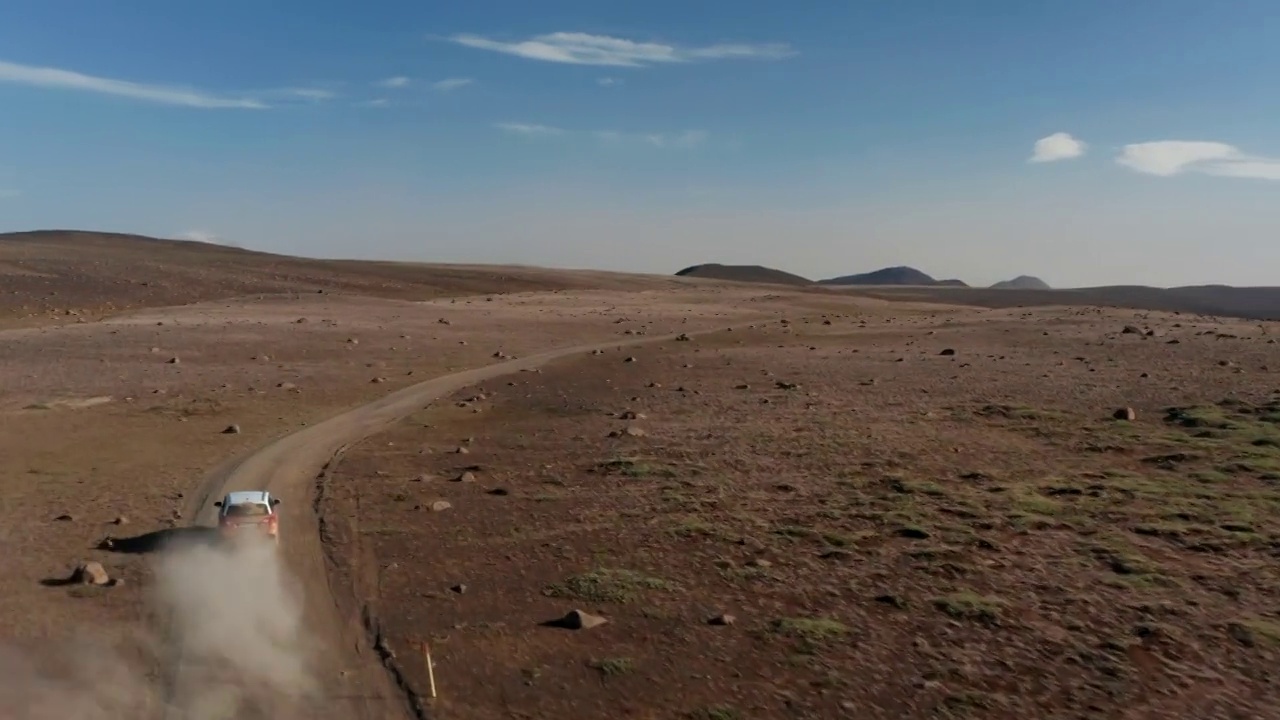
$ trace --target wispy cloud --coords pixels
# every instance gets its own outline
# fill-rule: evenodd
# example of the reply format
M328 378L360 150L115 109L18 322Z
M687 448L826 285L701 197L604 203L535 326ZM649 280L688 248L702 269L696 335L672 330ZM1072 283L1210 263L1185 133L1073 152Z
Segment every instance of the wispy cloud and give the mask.
M1141 173L1159 176L1175 176L1189 171L1215 176L1275 180L1280 180L1280 159L1248 155L1233 145L1212 141L1176 141L1170 140L1138 143L1125 145L1116 160L1119 164Z
M1087 147L1085 143L1064 132L1058 132L1035 141L1033 155L1029 158L1029 162L1043 163L1076 158L1083 155Z
M337 93L331 90L316 88L285 88L280 94L315 102L327 101L337 97Z
M610 130L602 130L591 133L598 139L607 143L617 143L636 142L643 143L660 148L693 148L702 145L710 137L708 132L701 130L687 130L676 133L627 133Z
M384 108L389 107L391 103L388 98L372 98L374 99L367 100L357 103L357 106L375 108Z
M500 41L473 34L454 35L449 41L468 47L502 53L539 61L585 65L633 67L712 60L737 59L782 59L796 54L789 45L782 43L730 43L696 47L683 47L659 42L638 42L622 38L576 32L555 32L513 42Z
M377 81L374 85L385 88L402 88L407 86L412 82L411 78L404 76L393 76Z
M0 61L0 82L55 89L72 90L117 96L168 105L207 109L237 108L242 109L266 109L268 105L259 100L250 98L222 96L198 90L171 86L155 85L88 75L72 71L54 68L32 66Z
M603 87L608 87L623 84L620 79L612 77L602 77L597 79L597 84Z
M431 86L436 90L446 92L470 85L475 81L470 78L450 78L434 82Z
M217 243L221 239L217 234L203 230L194 229L183 231L175 236L176 239L184 240L207 243Z
M530 137L539 136L558 136L566 133L563 129L546 125L508 122L494 123L494 127L508 133Z

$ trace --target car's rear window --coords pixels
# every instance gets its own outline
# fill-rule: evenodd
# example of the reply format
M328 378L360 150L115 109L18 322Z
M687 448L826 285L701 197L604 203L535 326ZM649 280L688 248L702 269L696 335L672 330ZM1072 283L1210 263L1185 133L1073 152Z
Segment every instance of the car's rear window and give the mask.
M233 517L260 516L269 514L269 508L265 504L251 503L242 503L228 506L226 514Z

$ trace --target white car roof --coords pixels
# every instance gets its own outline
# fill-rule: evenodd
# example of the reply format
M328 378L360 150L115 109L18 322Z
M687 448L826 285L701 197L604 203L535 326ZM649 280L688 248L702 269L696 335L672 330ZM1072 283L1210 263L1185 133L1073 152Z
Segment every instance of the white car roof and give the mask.
M224 500L224 505L234 505L246 503L265 504L269 504L270 494L265 491L235 491L227 494Z

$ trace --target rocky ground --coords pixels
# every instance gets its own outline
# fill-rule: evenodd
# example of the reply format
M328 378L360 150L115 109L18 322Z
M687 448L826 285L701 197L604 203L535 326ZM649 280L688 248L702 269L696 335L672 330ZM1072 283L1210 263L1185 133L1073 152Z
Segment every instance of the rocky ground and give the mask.
M474 387L347 451L319 483L321 516L336 577L357 587L392 667L438 718L796 718L1009 717L1244 718L1276 716L1275 664L1280 658L1280 576L1274 560L1280 531L1280 356L1269 326L1185 316L1090 310L992 310L770 306L768 322L733 322L734 329L648 347L611 350ZM439 697L431 701L422 644L432 649ZM592 627L569 629L554 624L573 610Z
M768 295L757 290L688 289L654 294L602 290L434 300L420 303L316 294L252 298L142 311L100 321L0 331L0 542L4 557L0 579L0 625L7 629L4 651L74 655L84 633L127 648L120 652L155 655L148 538L158 530L186 525L190 495L214 468L288 432L424 379L542 350L615 337L623 339L717 327L760 313L752 300ZM61 583L85 560L100 563L113 582L104 586ZM126 540L112 548L100 544L107 536Z

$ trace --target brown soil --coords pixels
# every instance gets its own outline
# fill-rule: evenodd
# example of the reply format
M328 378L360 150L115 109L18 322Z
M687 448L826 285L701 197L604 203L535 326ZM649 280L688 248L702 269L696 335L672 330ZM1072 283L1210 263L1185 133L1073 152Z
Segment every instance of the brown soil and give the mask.
M1274 550L1280 538L1274 327L1262 324L1088 309L980 310L804 291L600 273L308 261L184 243L41 234L0 241L0 270L7 282L0 329L0 620L6 676L13 652L51 672L102 647L161 687L184 665L153 602L153 556L163 540L211 523L209 500L231 485L267 483L283 497L282 555L306 591L306 629L325 648L316 661L327 695L315 707L287 708L275 718L538 717L1271 717L1277 699L1271 671L1280 655ZM433 392L462 380L418 383L515 360L515 372L432 402ZM539 625L576 608L608 618L606 625L578 632ZM538 352L603 342L603 351L535 368ZM100 586L66 582L78 564L97 561L116 582ZM433 648L440 697L431 701L419 642ZM682 333L691 339L624 348L620 344ZM19 712L8 705L13 685L0 684L0 714ZM1137 411L1133 422L1110 419L1123 406ZM720 612L737 617L729 626L706 624ZM325 455L354 443L322 472Z
M322 482L321 519L335 529L328 550L357 586L411 691L425 697L429 683L418 644L432 648L439 699L424 701L436 717L678 717L705 718L808 717L1275 717L1280 639L1275 551L1280 535L1280 398L1269 370L1280 365L1280 351L1252 325L1191 322L1178 317L1067 311L828 314L791 309L783 322L587 357L467 389L376 439L348 450ZM541 626L575 608L608 618L602 627L576 631ZM707 623L721 612L736 616L731 626ZM1111 418L1123 406L1137 413L1133 422ZM1122 333L1126 323L1157 333Z

